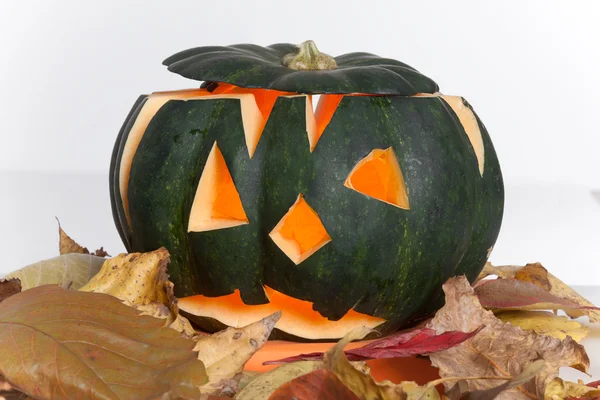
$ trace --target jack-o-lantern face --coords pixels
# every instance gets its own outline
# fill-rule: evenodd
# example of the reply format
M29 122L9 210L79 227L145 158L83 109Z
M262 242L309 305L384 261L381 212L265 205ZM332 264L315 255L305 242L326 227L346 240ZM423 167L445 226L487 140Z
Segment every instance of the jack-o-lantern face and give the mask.
M336 58L339 68L328 79L337 82L344 69L347 89L329 93L322 75L331 71L300 71L300 89L294 91L288 75L278 72L281 85L263 82L263 88L242 88L236 79L253 80L257 73L223 70L221 78L213 69L206 77L212 81L200 89L159 93L139 98L117 139L111 170L112 197L116 223L129 251L148 251L163 246L171 252L170 274L183 311L201 317L196 319L205 329L245 325L278 310L284 310L277 332L301 339L335 339L361 324L384 331L394 330L435 309L440 303L441 284L450 276L464 274L473 279L485 263L499 231L503 206L503 187L498 161L484 126L461 97L440 95L427 77L417 81L413 68L405 76L413 78L412 91L374 80L372 87L357 92L356 65L370 60L372 67L394 61L357 53ZM177 57L169 68L185 75L211 66L211 49L198 48L183 58ZM320 96L318 103L305 86L311 83L305 74L317 74ZM269 58L276 51L285 55L291 47L264 48ZM243 66L244 52L235 47L237 60ZM185 60L204 56L205 64Z

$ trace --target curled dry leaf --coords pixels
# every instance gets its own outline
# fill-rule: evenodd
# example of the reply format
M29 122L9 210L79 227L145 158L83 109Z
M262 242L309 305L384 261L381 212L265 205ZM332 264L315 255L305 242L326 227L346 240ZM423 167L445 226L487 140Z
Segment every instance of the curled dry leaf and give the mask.
M11 385L34 398L71 399L95 398L112 399L142 399L171 398L196 399L200 395L198 387L206 382L207 378L204 367L193 350L195 344L192 340L181 338L177 332L163 327L163 321L147 316L140 316L138 311L124 305L117 299L109 295L68 290L53 285L38 287L15 295L0 303L0 353L0 370Z
M461 381L454 386L447 394L450 399L473 400L486 400L495 399L502 393L510 389L515 388L532 380L545 366L545 361L541 360L538 360L526 366L519 375L511 379L496 387L468 392L468 385L465 381Z
M511 278L506 279L485 280L478 283L475 287L475 293L478 297L481 304L484 308L499 310L505 309L510 310L553 310L560 309L567 312L576 313L581 310L590 309L600 310L594 307L580 305L571 301L554 295L534 283Z
M72 254L90 254L88 249L80 245L67 234L62 228L59 221L56 217L58 223L59 233L59 255ZM102 247L91 254L99 257L105 257L109 256L107 252Z
M61 255L78 253L79 254L90 254L88 249L80 245L67 234L62 228L59 220L56 218L58 223L59 237L59 254Z
M440 399L439 395L434 386L426 386L422 387L413 382L403 382L397 385L387 381L379 383L375 382L372 376L361 371L354 367L347 359L344 352L344 348L352 341L361 339L371 332L369 328L364 327L352 330L325 354L324 363L324 367L336 374L341 381L361 400L379 399L384 400L415 399Z
M236 400L267 400L276 389L298 377L309 373L323 366L321 362L311 361L300 361L283 365L259 376L246 385L235 397Z
M239 383L246 363L265 343L275 325L281 316L281 312L277 312L261 320L242 328L230 328L198 340L194 350L198 352L198 357L205 365L209 380L201 389L203 393L208 393L218 395L232 396L237 392Z
M440 333L449 330L470 331L482 325L487 326L473 338L455 347L429 355L433 365L439 368L441 377L482 376L496 376L504 378L516 376L522 373L526 366L541 358L547 363L534 380L516 388L510 389L500 394L496 399L535 399L543 395L547 384L558 375L559 368L569 366L585 372L589 367L589 360L584 348L569 337L562 341L551 337L524 330L501 321L482 307L473 289L465 277L450 278L443 286L446 297L446 304L427 325ZM499 385L503 381L487 380L468 380L469 391L488 389ZM450 389L449 385L446 381L445 388Z
M530 330L540 334L550 336L562 340L569 336L578 343L587 336L589 332L589 328L579 322L563 316L559 316L550 312L540 311L503 311L496 314L497 318L504 322L509 323L514 326L518 326L525 330Z
M496 267L489 263L487 263L484 268L478 279L479 280L491 275L496 275L501 279L514 278L521 281L530 282L548 291L553 295L585 307L593 307L595 305L580 295L574 290L549 272L539 263L528 264L524 266L500 266ZM600 311L593 309L582 309L578 310L567 310L566 312L570 317L576 318L587 314L591 322L596 323L600 323Z
M312 372L294 379L284 384L275 391L268 399L271 400L313 400L317 399L322 400L361 400L332 372L325 369L319 369Z
M21 292L21 283L19 279L15 278L9 279L0 279L0 302L17 293Z
M591 384L586 385L581 382L576 383L565 381L559 378L556 378L550 382L546 388L546 391L544 395L544 400L558 400L571 399L573 400L594 399L600 396L600 390L595 385Z
M444 332L438 335L433 329L423 328L415 328L410 330L399 332L371 342L361 347L345 351L346 358L351 361L360 361L374 359L379 359L403 357L409 357L417 355L423 355L453 347L476 335L484 327L480 327L468 333L457 331ZM276 364L305 360L309 360L318 361L323 359L325 353L319 352L303 354L265 363L265 365Z
M100 271L84 286L78 290L84 291L109 294L121 300L124 304L137 309L145 315L150 315L157 318L166 319L166 324L191 338L195 333L188 320L179 315L176 299L173 292L173 283L168 280L167 268L170 258L168 251L164 247L152 252L142 253L122 254L111 259L105 260Z
M83 254L68 254L41 261L40 261L8 274L6 278L18 278L21 282L23 291L39 286L51 284L55 284L64 287L68 287L77 290L88 282L100 269L106 259L95 256Z

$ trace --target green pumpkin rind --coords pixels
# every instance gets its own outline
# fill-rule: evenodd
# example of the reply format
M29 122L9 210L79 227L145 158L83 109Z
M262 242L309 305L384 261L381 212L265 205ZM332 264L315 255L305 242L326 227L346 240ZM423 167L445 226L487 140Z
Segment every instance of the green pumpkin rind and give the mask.
M238 99L170 101L161 108L148 126L133 160L128 192L133 233L132 244L134 251L148 251L164 245L171 253L170 274L179 297L200 293L213 296L228 294L239 288L245 303L254 304L266 303L262 283L293 297L312 301L316 310L330 319L340 319L349 308L388 320L382 330L389 331L403 326L437 306L443 280L457 273L465 273L471 278L481 271L490 244L494 242L500 228L503 198L500 170L487 132L482 131L486 154L484 176L479 174L476 156L465 132L451 108L441 98L377 97L345 97L311 155L304 123L305 103L304 98L278 98L253 158L249 159L244 139ZM203 165L215 139L228 165L250 223L238 227L207 232L187 233L187 219ZM374 148L384 148L393 147L400 163L408 191L411 210L403 210L368 197L343 186L344 181L354 165ZM307 201L317 212L333 241L296 267L267 235L295 201L299 193L303 193Z
M463 103L472 110L477 120L484 146L485 163L483 175L476 180L476 197L475 216L473 224L473 232L470 239L470 244L454 270L453 275L456 276L465 274L470 283L474 281L481 272L481 268L473 268L475 264L483 267L489 256L497 239L501 225L504 207L504 190L502 174L497 156L487 129L468 102L463 98ZM436 296L432 296L422 310L416 313L422 318L429 316L439 309L444 303L444 293L440 290ZM464 132L462 125L456 116L457 128Z
M141 95L137 99L125 120L118 134L113 150L109 171L109 185L112 213L116 225L122 241L128 252L132 252L131 239L131 231L124 211L120 188L120 166L122 158L122 153L130 131L133 125L148 97L147 95Z
M228 46L208 46L189 49L172 55L163 62L170 71L191 79L208 82L223 82L246 88L259 88L301 93L337 93L341 94L362 93L409 96L419 93L434 93L439 90L438 85L432 80L406 64L399 61L361 52L351 53L334 57L338 67L337 69L321 71L299 71L282 66L283 56L296 51L297 45L281 43L265 47L248 44L243 44Z

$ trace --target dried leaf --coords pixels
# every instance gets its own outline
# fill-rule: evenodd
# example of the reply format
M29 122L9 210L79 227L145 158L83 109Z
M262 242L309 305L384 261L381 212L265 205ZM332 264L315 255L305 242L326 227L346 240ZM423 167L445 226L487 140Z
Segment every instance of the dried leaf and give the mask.
M494 280L486 280L481 282L475 286L475 294L477 295L482 306L489 309L536 310L554 310L559 309L567 311L576 312L582 309L592 309L588 306L582 306L569 300L558 297L531 282L520 281L516 279L498 279Z
M552 285L549 280L548 271L538 263L539 264L530 264L517 271L516 272L514 278L518 280L531 283L549 292L552 289Z
M175 331L162 327L163 321L147 316L140 316L138 311L122 304L118 299L104 294L65 290L55 285L38 287L15 295L0 303L0 324L4 326L0 331L0 368L11 385L35 398L72 399L91 398L116 399L199 398L198 386L204 384L207 378L204 367L193 350L194 342L180 337Z
M524 266L501 266L495 267L488 262L477 280L480 280L490 275L496 275L500 278L514 278L534 283L543 288L550 286L549 292L553 295L575 303L581 306L593 307L595 305L580 295L574 290L549 272L539 263L528 264ZM573 318L588 315L591 323L600 323L600 311L592 309L586 309L582 310L570 310L566 314Z
M319 369L310 373L294 379L278 388L269 398L269 400L313 400L317 399L322 400L360 400L333 372L323 369Z
M259 321L242 328L230 328L198 340L194 350L198 352L198 358L204 363L209 379L208 383L201 388L202 392L219 395L232 396L237 392L245 363L264 345L276 323L281 318L281 312L277 312Z
M2 375L0 375L0 393L2 392L9 391L13 390L12 386L8 383Z
M256 371L252 371L244 370L238 384L238 394L239 394L241 390L242 390L252 382L263 374L262 372Z
M37 262L9 274L6 278L18 278L21 282L23 291L42 285L55 284L64 287L70 286L73 289L77 290L88 282L100 269L105 259L91 255L79 254L67 254L50 259Z
M88 249L80 245L69 236L62 228L59 220L56 218L58 223L59 233L59 255L72 254L90 254L90 253ZM91 254L99 257L106 257L110 255L105 251L103 247L99 247L101 248Z
M480 390L476 390L469 393L466 399L471 400L484 400L495 399L502 393L508 390L515 388L532 380L544 369L546 364L544 360L538 360L525 367L519 375L494 388Z
M417 328L393 334L371 342L364 346L357 348L345 351L346 358L351 361L360 361L372 359L379 359L403 357L409 357L417 355L423 355L453 347L476 335L484 327L479 328L467 333L456 331L444 332L438 336L434 330L426 328ZM269 361L264 363L265 365L276 364L305 360L310 360L315 361L322 360L324 356L324 352L314 352L290 357L274 361Z
M343 383L356 395L362 400L378 399L385 400L412 399L430 399L434 400L440 398L438 393L434 386L419 387L415 382L406 382L396 385L386 381L378 384L370 375L360 371L351 364L345 356L344 349L349 342L356 340L361 339L371 332L368 328L363 327L352 330L325 354L324 363L324 368L334 372Z
M80 245L76 242L68 235L66 233L62 228L59 220L56 218L58 223L59 235L59 254L61 255L78 253L79 254L90 254L88 249Z
M560 367L569 366L585 372L589 367L589 360L583 347L570 338L562 341L551 337L530 332L503 322L481 306L473 289L465 277L450 278L443 286L446 296L446 304L429 323L428 327L434 329L439 333L450 330L471 331L482 325L486 326L481 332L471 339L455 347L429 355L432 364L440 369L440 377L496 376L504 378L516 376L522 373L525 366L541 358L546 362L544 369L538 374L534 381L506 391L499 395L497 399L526 399L539 397L544 393L546 385L557 376ZM469 391L489 389L503 383L495 380L469 380ZM445 388L450 389L449 385L446 381Z
M92 254L96 256L105 258L106 257L110 257L110 255L105 251L103 247L98 248L100 249L95 250Z
M550 382L546 388L546 391L544 395L544 400L558 400L571 399L573 400L594 399L600 396L600 391L594 383L586 385L582 381L576 383L565 381L559 378L556 378Z
M195 332L188 320L179 315L176 299L173 292L173 283L168 280L167 268L170 258L168 251L164 247L152 252L142 253L123 254L105 261L100 271L84 286L79 290L83 291L109 294L120 299L124 304L136 308L145 315L149 315L166 320L165 324L191 338Z
M0 390L0 400L33 400L33 398L19 391L13 390L6 392L1 392Z
M514 326L518 326L525 330L531 330L539 334L550 336L562 340L569 336L575 341L579 342L588 335L589 331L588 327L578 322L563 316L559 316L550 312L540 311L503 311L495 315L502 321L509 323Z
M16 278L10 279L0 279L0 302L17 293L21 292L21 284L20 280Z
M298 377L314 371L322 366L322 362L306 361L300 361L283 365L259 376L246 385L235 397L236 400L267 400L276 389Z

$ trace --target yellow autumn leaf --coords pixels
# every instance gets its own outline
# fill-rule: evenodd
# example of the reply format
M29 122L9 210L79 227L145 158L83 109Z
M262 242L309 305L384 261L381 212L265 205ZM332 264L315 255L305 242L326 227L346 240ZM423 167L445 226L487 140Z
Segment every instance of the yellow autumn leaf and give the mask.
M199 338L193 351L198 351L198 358L204 363L209 379L208 383L201 387L201 392L223 396L233 396L237 391L246 362L265 344L273 328L281 316L281 312L277 312L261 320L242 328L228 328L212 335Z
M578 343L587 336L589 332L589 328L576 321L563 316L556 315L550 312L542 311L518 311L505 311L497 313L496 317L502 321L507 322L514 326L518 326L524 329L533 331L539 334L553 337L562 340L569 336Z
M176 299L173 292L173 283L168 280L167 269L170 258L168 251L164 247L152 252L142 253L121 254L105 261L100 271L84 286L78 289L82 291L104 293L119 298L123 303L139 310L145 315L150 315L157 318L166 319L166 324L189 337L193 336L195 332L188 320L179 315Z
M562 380L561 378L556 378L547 385L544 395L544 400L563 400L569 398L576 398L593 399L600 395L600 389L594 388L586 385L580 381L576 383Z

